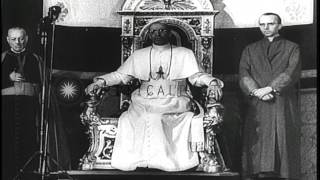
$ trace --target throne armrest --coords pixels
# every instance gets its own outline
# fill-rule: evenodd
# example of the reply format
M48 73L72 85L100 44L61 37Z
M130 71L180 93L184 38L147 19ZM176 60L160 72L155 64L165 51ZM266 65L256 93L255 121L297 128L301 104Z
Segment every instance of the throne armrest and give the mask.
M200 163L197 169L199 171L203 171L211 173L215 173L219 172L228 171L228 169L225 164L216 136L221 131L221 127L223 120L224 110L224 106L216 99L210 96L206 93L206 89L202 89L202 100L205 112L204 115L203 122L205 138L205 144L204 151L199 153L200 159Z
M127 110L129 106L130 102L127 100L122 101L122 105L120 109L120 112L116 112L116 117L103 117L104 115L99 110L103 104L104 101L112 94L112 90L115 86L109 87L103 87L95 91L90 95L86 101L82 103L84 109L80 116L82 124L86 127L89 141L89 147L87 151L81 159L80 158L79 168L83 170L102 169L113 169L111 166L111 158L115 136L117 131L118 115ZM125 95L129 95L139 85L139 81L133 79L129 84L117 87L115 88Z
M82 124L100 123L99 122L100 119L101 121L101 116L98 112L98 108L100 104L101 105L105 98L106 98L111 95L108 93L111 89L111 88L116 86L112 86L110 87L102 87L98 89L91 94L86 101L81 104L84 106L84 111L82 112L80 116ZM132 79L128 84L119 86L117 89L118 90L125 96L130 96L130 95L136 88L140 86L140 81L137 79ZM116 114L120 115L120 114L128 109L130 102L127 100L122 100L122 105L119 112L116 112Z
M108 87L104 87L102 88L101 88L90 95L89 96L88 100L82 103L82 107L83 105L85 107L83 112L82 112L80 116L82 124L87 125L91 125L99 123L99 122L101 119L100 115L97 113L97 109L100 104L101 104L104 97L106 95L110 88Z

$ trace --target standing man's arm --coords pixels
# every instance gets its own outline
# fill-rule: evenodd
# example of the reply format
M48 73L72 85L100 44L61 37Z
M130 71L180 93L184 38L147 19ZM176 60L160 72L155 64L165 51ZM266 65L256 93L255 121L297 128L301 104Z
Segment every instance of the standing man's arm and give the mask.
M283 89L294 84L295 83L300 79L301 68L300 51L299 47L296 44L292 50L291 54L290 54L288 67L286 68L284 72L281 73L275 78L270 82L268 86L272 87L274 91L281 93Z
M9 63L5 61L5 58L7 54L7 51L3 52L2 51L1 58L1 77L2 89L6 88L10 86L12 86L12 81L10 81L9 74L11 73L9 69L10 68Z
M250 58L249 52L249 48L247 46L242 53L239 66L239 79L240 77L239 83L240 87L245 94L248 95L252 96L255 90L256 91L259 87L259 86L256 82L251 75Z
M258 99L266 100L263 98L267 98L264 96L268 95L269 97L271 94L273 99L273 94L277 94L279 95L281 91L285 88L290 86L299 80L301 67L299 47L297 45L292 48L291 47L292 51L290 54L289 60L287 68L270 82L267 86L259 89L254 92L255 97L256 96L260 98Z

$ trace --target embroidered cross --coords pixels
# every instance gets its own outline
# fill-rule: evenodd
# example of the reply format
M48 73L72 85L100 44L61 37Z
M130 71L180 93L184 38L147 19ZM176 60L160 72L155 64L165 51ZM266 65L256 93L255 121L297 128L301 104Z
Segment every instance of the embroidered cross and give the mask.
M155 73L159 74L158 75L158 79L162 78L163 79L164 79L164 75L163 77L164 73L161 65L159 68L159 71Z

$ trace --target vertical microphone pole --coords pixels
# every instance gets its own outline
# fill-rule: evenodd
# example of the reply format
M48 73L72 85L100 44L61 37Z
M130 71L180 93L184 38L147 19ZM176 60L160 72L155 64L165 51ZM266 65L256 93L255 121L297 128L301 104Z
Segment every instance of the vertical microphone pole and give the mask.
M49 8L49 15L47 19L52 26L51 33L51 47L49 62L50 60L49 68L47 68L47 64L48 60L47 55L47 47L48 33L45 31L42 32L42 37L41 41L43 44L43 54L44 58L43 69L43 83L42 90L41 111L41 116L40 139L40 148L39 171L41 175L41 180L44 180L47 168L47 164L48 150L47 151L48 143L48 138L49 116L49 112L51 101L51 88L52 74L54 54L55 27L56 21L58 18L60 11L61 13L61 8L58 6L54 6Z
M39 161L39 167L38 172L41 173L43 158L44 158L43 153L43 149L44 137L45 131L44 126L46 115L46 102L47 96L46 98L47 82L47 41L48 35L46 31L47 30L41 30L41 42L43 50L43 64L42 85L42 89L41 104L41 108L40 127L40 147L39 151L40 156ZM40 22L43 23L45 27L45 20L44 22Z
M53 20L52 25L51 37L51 41L50 60L49 58L50 62L48 71L49 75L48 73L47 93L47 103L46 106L48 111L50 109L51 101L52 76L53 65L54 53L54 48L55 30L55 20ZM48 136L49 116L49 112L47 111L45 115L46 115L46 121L44 122L45 128L43 147L43 156L41 166L42 164L41 171L41 180L44 180L45 175L47 167L46 164L47 166L48 149L47 151L48 143Z

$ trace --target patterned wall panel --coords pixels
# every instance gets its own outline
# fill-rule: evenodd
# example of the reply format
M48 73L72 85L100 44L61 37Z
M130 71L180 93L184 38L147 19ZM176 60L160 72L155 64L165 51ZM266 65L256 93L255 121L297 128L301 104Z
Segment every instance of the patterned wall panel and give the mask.
M316 128L317 124L317 111L316 107L317 103L316 101L317 97L316 89L312 88L313 89L307 89L301 90L301 147L301 171L302 175L301 180L317 180L317 168L316 170L317 164L317 132Z

